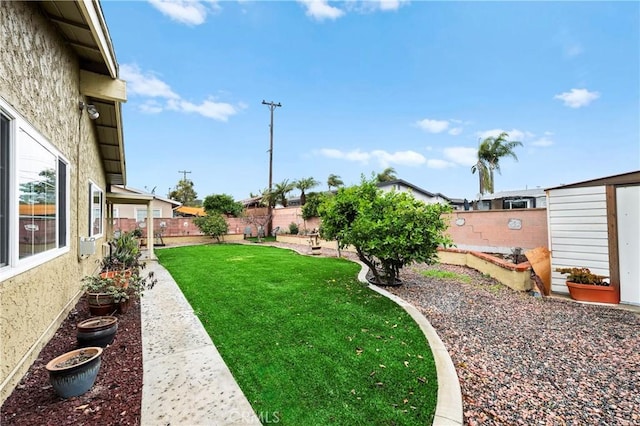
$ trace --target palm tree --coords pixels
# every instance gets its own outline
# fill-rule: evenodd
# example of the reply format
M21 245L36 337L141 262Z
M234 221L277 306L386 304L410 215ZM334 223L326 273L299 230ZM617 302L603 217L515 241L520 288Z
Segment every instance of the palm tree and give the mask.
M330 192L332 187L333 187L337 188L344 185L344 183L340 177L340 176L334 174L330 174L327 180L327 185Z
M300 200L300 204L305 206L306 200L306 196L305 191L309 189L313 188L320 184L320 182L311 177L306 178L300 179L294 182L295 188L301 190Z
M472 174L477 170L479 174L480 186L480 193L484 194L485 192L494 193L494 169L500 173L500 159L503 157L510 157L518 161L517 155L513 151L515 147L524 145L519 141L508 141L508 133L502 132L496 137L489 137L484 139L480 144L478 151L478 162L471 168Z
M287 207L288 202L287 197L288 193L289 193L295 189L295 183L289 183L288 179L285 180L275 185L275 187L272 192L275 193L276 200L284 207Z
M260 194L261 198L260 203L265 206L271 208L275 207L278 198L277 193L273 190L268 189L270 188L265 188L267 189L262 190Z
M380 183L385 182L389 182L397 179L396 172L394 168L392 167L388 167L383 170L383 172L378 174L377 177L377 182Z

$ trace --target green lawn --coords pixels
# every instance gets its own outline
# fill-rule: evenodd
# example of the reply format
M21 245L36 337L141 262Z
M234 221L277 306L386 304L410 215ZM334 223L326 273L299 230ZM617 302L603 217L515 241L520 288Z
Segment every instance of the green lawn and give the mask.
M224 244L163 249L156 252L161 264L169 270L202 322L256 412L264 421L290 425L364 424L369 425L420 425L431 424L435 410L437 391L437 380L433 358L427 342L419 328L402 308L367 288L356 279L359 266L346 260L303 256L290 251L266 246Z

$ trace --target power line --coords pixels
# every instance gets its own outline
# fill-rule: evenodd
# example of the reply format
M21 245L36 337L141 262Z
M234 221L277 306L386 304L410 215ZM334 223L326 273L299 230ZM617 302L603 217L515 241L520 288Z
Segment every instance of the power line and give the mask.
M187 180L186 177L187 174L191 173L191 171L182 170L184 171L178 171L179 173L183 173L183 180Z

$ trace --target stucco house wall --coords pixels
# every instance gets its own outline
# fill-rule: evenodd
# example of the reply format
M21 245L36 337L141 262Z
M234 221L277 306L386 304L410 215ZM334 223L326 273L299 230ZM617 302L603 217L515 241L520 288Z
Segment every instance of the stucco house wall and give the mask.
M88 114L80 114L78 102L84 98L80 92L80 69L78 59L51 22L45 18L37 2L0 2L0 106L7 114L18 115L38 133L42 139L59 151L68 161L68 207L66 211L68 223L66 248L50 259L30 266L25 262L18 268L0 268L0 403L5 400L80 296L80 277L94 272L101 253L78 259L78 236L88 236L89 219L89 181L106 191L106 179L94 133ZM99 248L104 237L97 240Z

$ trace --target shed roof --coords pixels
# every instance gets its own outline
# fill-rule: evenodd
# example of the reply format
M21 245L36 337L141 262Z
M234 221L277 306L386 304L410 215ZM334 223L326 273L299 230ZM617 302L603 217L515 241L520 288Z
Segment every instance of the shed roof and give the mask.
M640 184L640 170L614 175L569 184L548 188L545 191L562 188L572 188L596 186L607 185L627 185Z

